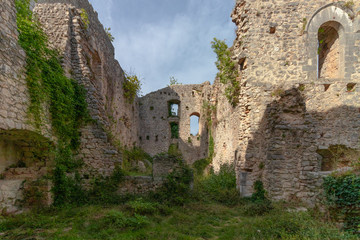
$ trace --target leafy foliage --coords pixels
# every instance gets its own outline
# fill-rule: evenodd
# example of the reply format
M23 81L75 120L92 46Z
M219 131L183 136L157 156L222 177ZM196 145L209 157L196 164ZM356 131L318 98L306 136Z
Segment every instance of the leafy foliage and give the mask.
M167 175L161 188L155 193L154 192L153 198L162 202L166 204L173 205L182 205L189 200L190 194L190 185L193 180L193 173L189 166L184 163L181 156L162 153L162 155L167 156L169 160L177 163L175 167L172 172Z
M152 162L153 160L151 156L142 149L136 146L131 149L123 149L122 153L123 153L122 169L128 173L129 174L133 173L137 173L139 171L138 166L138 162L142 161L147 169L146 173L142 173L146 175L151 175L152 171Z
M195 179L193 196L197 199L202 201L209 202L215 202L224 204L229 205L234 205L239 203L240 197L238 190L236 188L236 177L234 167L233 165L224 164L220 168L218 174L213 171L207 176L199 176L198 174L196 179Z
M87 12L83 7L81 10L80 16L86 30L87 28L88 30L89 23L90 25L89 17Z
M195 170L195 174L200 176L203 175L206 168L208 166L211 164L211 159L209 158L205 158L203 159L202 159L195 161L192 165Z
M181 83L177 80L179 79L177 79L173 76L171 76L170 79L170 84L167 86L177 85L181 85Z
M349 175L335 176L329 176L324 179L324 185L323 183L325 197L331 213L334 217L339 219L343 219L345 222L344 228L352 233L356 233L360 235L359 229L360 221L360 176L353 174L347 174Z
M235 62L231 60L231 53L228 47L224 41L214 38L212 42L211 41L212 47L217 56L216 66L219 71L217 75L221 83L230 85L225 88L225 95L230 103L234 107L238 104L240 91L240 83L237 79L239 73L236 67Z
M19 43L26 53L26 79L30 95L29 117L33 120L35 127L40 128L43 124L45 117L45 106L48 105L51 118L51 123L54 133L58 139L58 143L55 150L55 162L56 164L53 176L53 180L54 186L53 190L55 195L54 200L56 204L68 200L73 191L78 192L78 186L73 182L77 179L69 177L69 173L82 164L73 157L73 151L78 148L80 135L79 129L82 124L88 120L87 104L85 98L85 90L76 81L66 77L61 65L60 57L57 51L49 47L47 36L42 30L39 22L34 19L32 12L29 8L30 0L16 0L17 18L17 23L19 34Z
M171 132L171 138L176 139L180 138L179 137L179 124L175 122L171 122L170 124Z
M140 92L141 88L141 83L137 75L133 74L125 73L125 80L123 84L124 96L127 99L128 103L133 103L136 97Z
M108 28L104 27L106 28L104 29L110 41L113 42L115 39L111 33L110 30L111 32L111 28L110 27Z

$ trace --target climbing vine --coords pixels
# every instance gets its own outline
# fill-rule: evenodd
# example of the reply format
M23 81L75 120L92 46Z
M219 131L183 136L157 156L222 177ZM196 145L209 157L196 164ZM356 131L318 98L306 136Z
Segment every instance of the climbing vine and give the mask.
M26 80L30 96L30 105L28 111L29 118L36 128L40 129L44 124L46 106L48 106L53 133L57 138L57 144L54 150L55 160L55 169L53 175L53 183L54 201L56 205L67 201L72 193L77 191L76 178L70 178L67 173L72 172L81 165L81 161L75 159L73 152L78 148L80 136L79 128L88 118L87 104L85 98L85 90L74 80L66 77L60 62L61 59L59 54L56 50L49 47L48 39L46 35L43 31L40 24L33 16L33 14L29 7L31 0L16 0L17 18L17 23L19 34L19 43L26 53Z
M355 174L347 174L340 176L329 176L324 179L324 183L323 185L326 202L329 207L330 213L335 219L344 221L344 229L351 232L355 234L360 234L360 176Z
M230 103L234 107L238 104L240 91L240 83L237 79L239 72L236 68L235 62L231 60L231 53L228 47L224 41L214 38L214 41L211 42L212 46L211 46L217 56L216 66L219 71L217 74L217 76L222 84L229 84L225 90L225 95Z

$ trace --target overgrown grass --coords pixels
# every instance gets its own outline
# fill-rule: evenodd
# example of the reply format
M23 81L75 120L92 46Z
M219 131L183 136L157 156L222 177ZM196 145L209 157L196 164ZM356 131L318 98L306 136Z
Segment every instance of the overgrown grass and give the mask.
M210 239L292 239L303 240L346 239L351 240L357 238L348 234L342 233L330 224L324 223L312 216L310 212L290 212L281 204L276 204L274 209L261 217L244 215L244 209L248 205L244 202L232 207L226 206L220 204L192 202L185 205L171 208L171 215L159 213L156 209L156 204L142 200L138 200L149 206L145 208L153 210L144 212L133 211L138 207L127 208L134 202L125 205L112 206L106 208L99 206L88 206L76 208L49 209L42 212L33 212L11 217L2 218L0 222L0 233L2 238L11 240L18 239L120 239Z

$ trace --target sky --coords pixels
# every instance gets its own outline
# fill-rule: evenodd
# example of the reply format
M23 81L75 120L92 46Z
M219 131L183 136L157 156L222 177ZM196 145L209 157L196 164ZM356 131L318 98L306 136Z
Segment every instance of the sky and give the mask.
M208 81L212 83L215 78L217 70L215 65L216 57L211 48L211 42L214 37L225 41L230 48L235 37L235 25L231 20L230 15L236 0L106 0L89 0L97 12L103 25L111 28L111 33L115 39L113 43L115 50L115 57L126 72L135 73L140 77L142 84L142 95L152 92L167 86L172 76L176 78L181 84L196 84Z

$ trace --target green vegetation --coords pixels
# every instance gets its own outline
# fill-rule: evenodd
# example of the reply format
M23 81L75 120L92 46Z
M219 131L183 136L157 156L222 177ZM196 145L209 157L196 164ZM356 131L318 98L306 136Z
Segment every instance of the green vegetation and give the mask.
M238 191L236 188L236 177L234 167L233 165L228 165L224 164L226 165L222 165L218 173L215 173L212 169L208 175L196 175L194 186L194 198L199 201L208 202L213 202L220 203L225 205L232 206L238 204L240 200L240 196Z
M176 164L175 168L169 173L164 182L162 186L158 191L151 195L152 199L153 199L167 205L182 205L190 200L191 192L190 184L193 180L193 175L192 171L189 166L186 165L183 161L181 155L177 154L166 154L167 158L171 161L175 162Z
M111 28L110 27L108 28L105 27L104 29L110 41L113 42L115 39L111 33L110 30L111 32Z
M122 151L123 155L122 168L127 175L151 175L152 173L152 164L153 160L151 156L142 149L138 147L134 147L131 149L123 149ZM139 165L141 161L144 165L146 169L141 170Z
M123 85L124 95L128 103L132 104L134 101L136 97L140 92L141 88L141 83L137 75L133 74L125 73L125 80Z
M271 94L271 96L275 97L279 97L286 92L285 91L283 88L278 88L274 90Z
M178 123L174 122L172 122L170 123L171 133L171 138L176 139L180 138L179 137L179 127Z
M71 205L60 208L52 208L29 212L18 215L0 217L0 233L3 238L11 240L20 239L145 239L265 239L296 239L313 240L333 239L356 240L356 236L346 233L342 233L333 226L320 220L318 212L297 212L292 205L281 203L271 203L266 198L266 194L260 181L255 184L255 192L250 199L240 199L236 187L236 179L233 166L223 165L217 175L213 171L207 176L195 179L193 191L190 187L192 180L192 171L183 162L180 155L162 154L171 161L177 161L178 166L167 176L164 186L154 193L144 197L111 195L102 189L115 189L123 174L119 171L111 177L95 183L97 187L96 192L92 192L87 196L97 200L87 202L97 205L86 205L79 207Z
M212 42L211 41L212 46L211 46L215 53L216 53L217 57L216 65L219 71L217 75L221 83L225 84L229 84L225 90L225 95L230 103L234 107L238 104L240 91L240 82L238 81L239 71L237 70L235 62L231 58L231 53L227 46L225 42L214 38Z
M360 176L352 173L348 173L343 175L337 176L335 175L326 177L324 181L324 191L326 199L327 204L331 215L334 219L338 221L340 220L344 221L344 229L350 232L360 234Z
M82 8L81 11L80 16L86 30L87 30L90 23L87 11L86 10Z
M307 24L308 23L307 18L303 18L302 22L303 26L302 24L301 34L303 34L305 32Z
M55 168L52 175L54 198L54 204L62 204L68 201L70 197L78 191L77 177L76 170L82 164L81 160L74 158L73 152L78 148L80 135L79 129L88 119L87 105L85 99L85 91L75 80L69 79L65 76L61 64L60 57L57 51L49 47L47 36L42 30L39 22L34 19L29 7L30 0L16 0L17 18L17 23L19 34L19 43L26 53L26 79L30 95L30 105L28 113L29 117L36 128L40 130L44 123L46 106L49 106L50 118L53 131L58 140L57 144L54 148L54 154Z
M351 1L345 1L347 2L343 3L343 6L351 10L352 10L355 4L354 5L354 1L350 0Z
M181 85L181 83L177 80L179 79L177 79L173 76L171 76L170 79L170 84L167 86L177 85Z

